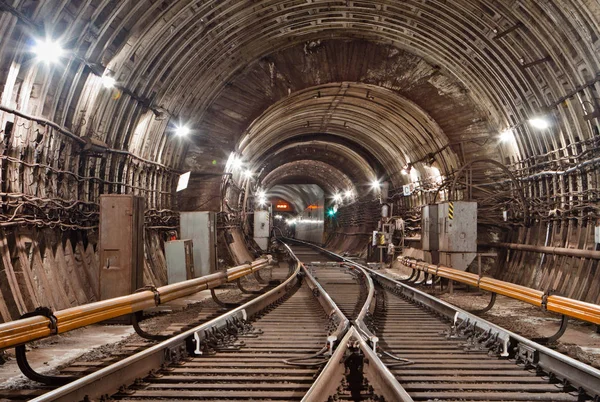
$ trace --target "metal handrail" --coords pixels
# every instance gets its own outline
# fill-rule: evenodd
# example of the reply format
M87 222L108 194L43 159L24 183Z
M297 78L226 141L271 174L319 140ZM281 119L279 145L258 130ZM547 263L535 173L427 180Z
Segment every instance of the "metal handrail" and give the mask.
M233 281L257 271L269 265L272 260L270 255L250 263L205 276L149 290L145 290L129 295L91 303L54 312L50 317L40 315L16 320L0 324L0 350L11 347L22 345L29 342L65 332L128 314L134 313L152 307L204 290L214 288L227 282Z

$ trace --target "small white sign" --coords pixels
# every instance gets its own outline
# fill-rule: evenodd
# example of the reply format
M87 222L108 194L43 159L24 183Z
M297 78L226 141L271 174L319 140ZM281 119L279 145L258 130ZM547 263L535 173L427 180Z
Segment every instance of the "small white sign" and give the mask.
M403 186L403 192L404 196L410 196L412 193L412 189L410 184L408 184Z
M177 187L176 192L182 191L188 187L188 183L190 178L191 172L186 172L188 173L181 174L179 178Z

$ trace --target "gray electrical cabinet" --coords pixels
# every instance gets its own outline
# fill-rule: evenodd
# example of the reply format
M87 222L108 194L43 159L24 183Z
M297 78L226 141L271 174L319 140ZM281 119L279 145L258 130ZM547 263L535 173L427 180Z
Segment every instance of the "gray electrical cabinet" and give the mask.
M432 205L427 205L422 207L422 218L421 227L422 233L421 237L422 243L422 248L424 252L424 257L426 262L435 264L439 264L439 245L438 222L438 205L434 204Z
M477 203L466 201L451 201L438 204L438 223L440 264L452 267L461 270L466 270L469 264L473 261L476 256L477 250Z
M216 271L217 267L217 242L216 213L211 211L199 211L195 212L180 212L180 234L182 239L192 239L193 245L194 277L199 277L207 275Z
M259 246L263 251L267 251L268 247L270 232L270 215L269 211L254 211L254 239Z
M100 268L99 273L99 291L100 299L103 300L131 294L143 286L144 252L143 230L144 220L144 197L131 195L105 194L100 196L99 243ZM113 323L130 323L130 316L125 316L109 321Z
M193 244L192 240L187 239L185 240L176 240L165 242L165 251L167 267L168 280L168 284L172 284L195 278L194 277L193 250Z

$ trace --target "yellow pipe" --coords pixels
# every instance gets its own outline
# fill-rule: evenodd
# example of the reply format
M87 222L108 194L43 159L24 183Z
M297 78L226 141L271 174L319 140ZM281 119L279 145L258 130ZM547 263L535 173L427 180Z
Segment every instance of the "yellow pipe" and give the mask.
M479 278L478 274L469 273L448 267L435 265L421 262L406 257L402 259L403 264L413 269L426 272L441 277L473 286L487 291L492 292L525 302L540 307L545 307L547 310L596 324L600 324L600 305L593 304L573 299L560 296L552 295L545 297L544 292L519 285L486 277Z
M55 312L57 333L62 333L96 323L156 306L157 302L154 291L146 290L129 295L82 305ZM233 281L252 273L270 264L271 257L255 260L250 264L246 264L202 277L164 286L156 289L162 304L204 290L214 288L224 283ZM41 316L36 316L0 324L0 350L47 337L52 335L51 322L49 318Z

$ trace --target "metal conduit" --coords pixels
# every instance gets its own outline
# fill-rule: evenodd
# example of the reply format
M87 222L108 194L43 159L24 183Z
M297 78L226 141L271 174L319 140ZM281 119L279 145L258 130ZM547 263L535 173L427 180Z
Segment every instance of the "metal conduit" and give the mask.
M58 334L120 316L133 313L152 307L204 290L214 288L227 282L231 282L257 271L269 265L272 260L271 255L250 263L231 268L225 271L157 288L142 291L129 295L87 304L55 312L49 317L39 315L0 324L0 350Z
M412 269L466 284L484 290L502 295L528 303L545 309L546 310L596 324L600 324L600 305L593 304L565 297L545 293L541 291L491 278L480 277L476 274L466 272L439 265L430 264L405 257L401 259L402 263Z
M558 247L543 246L513 243L485 243L484 246L493 247L505 248L513 250L526 251L574 257L588 258L593 259L600 259L600 251L579 249L574 249Z

